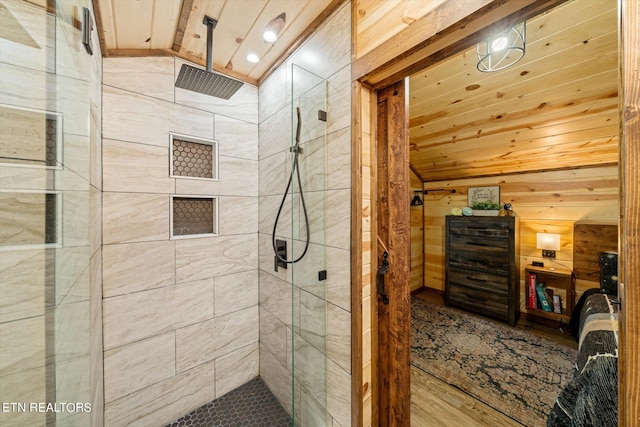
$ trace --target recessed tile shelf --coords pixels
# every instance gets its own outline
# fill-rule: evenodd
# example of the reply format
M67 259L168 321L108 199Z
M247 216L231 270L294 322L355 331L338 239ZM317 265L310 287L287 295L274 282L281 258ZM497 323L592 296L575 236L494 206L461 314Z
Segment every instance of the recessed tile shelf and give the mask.
M172 133L170 133L171 145L171 157L170 174L172 177L205 179L214 180L218 180L218 142L214 140L210 140Z
M173 239L209 236L214 236L218 234L218 201L217 197L194 196L171 196L172 200L171 207L171 238Z
M54 191L44 192L25 190L14 191L10 190L0 190L0 251L47 248L60 247L62 231L62 193Z
M62 145L63 133L62 126L63 116L59 113L0 104L0 163L23 167L31 167L51 169L62 169Z

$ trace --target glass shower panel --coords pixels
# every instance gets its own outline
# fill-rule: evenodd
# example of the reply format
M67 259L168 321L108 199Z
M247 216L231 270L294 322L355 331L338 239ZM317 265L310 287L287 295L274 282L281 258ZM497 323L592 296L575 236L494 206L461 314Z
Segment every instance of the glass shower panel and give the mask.
M90 425L90 276L89 208L90 192L89 142L91 62L81 42L81 33L78 28L83 6L90 6L89 0L56 2L51 8L17 0L6 0L0 3L1 52L0 73L0 401L13 403L0 413L0 426Z
M298 167L300 186L292 185L291 193L292 250L292 257L298 257L306 250L305 256L297 263L292 264L292 309L291 360L294 419L297 426L325 426L327 417L326 404L326 356L327 352L326 315L327 311L326 288L326 248L325 244L327 200L327 134L326 123L327 83L325 79L292 63L291 74L291 106L292 128L290 168ZM297 165L295 157L296 149L298 153Z

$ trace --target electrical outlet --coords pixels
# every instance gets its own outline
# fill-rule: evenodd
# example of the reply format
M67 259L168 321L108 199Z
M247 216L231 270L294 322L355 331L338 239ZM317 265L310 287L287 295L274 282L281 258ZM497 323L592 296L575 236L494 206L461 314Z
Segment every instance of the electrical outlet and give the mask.
M554 258L556 257L556 251L550 250L542 250L542 255L543 257Z

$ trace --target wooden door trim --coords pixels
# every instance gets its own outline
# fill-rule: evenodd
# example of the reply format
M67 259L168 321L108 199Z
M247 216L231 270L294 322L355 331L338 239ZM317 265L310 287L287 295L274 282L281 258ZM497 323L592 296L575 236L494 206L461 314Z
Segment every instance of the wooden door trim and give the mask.
M372 254L372 277L383 262L385 251L388 255L389 270L384 276L386 299L376 297L376 308L371 316L378 319L377 330L371 335L379 341L372 352L375 357L376 374L374 389L377 393L375 402L380 411L376 426L401 426L410 425L410 323L406 320L410 309L410 208L408 196L410 188L409 170L408 109L408 78L376 92L376 115L375 180L376 197L371 200L375 208L377 225L372 230ZM372 290L372 295L376 295L376 290Z

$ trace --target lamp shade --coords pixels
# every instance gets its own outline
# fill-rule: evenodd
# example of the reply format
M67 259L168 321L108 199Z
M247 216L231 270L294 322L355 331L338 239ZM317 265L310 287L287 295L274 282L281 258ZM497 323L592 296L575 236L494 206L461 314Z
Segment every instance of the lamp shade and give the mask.
M544 233L537 233L536 236L537 249L559 251L561 247L560 244L560 234Z

